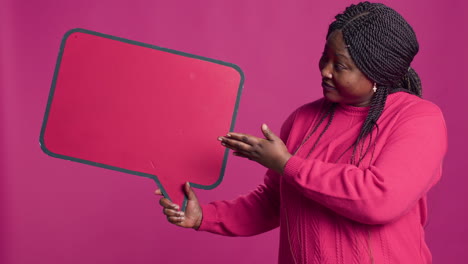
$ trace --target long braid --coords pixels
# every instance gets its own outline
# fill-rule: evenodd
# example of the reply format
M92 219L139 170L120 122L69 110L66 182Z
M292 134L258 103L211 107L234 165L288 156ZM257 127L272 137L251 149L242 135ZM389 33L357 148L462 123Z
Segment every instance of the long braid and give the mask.
M359 143L365 139L369 135L371 135L373 128L377 125L377 121L383 112L388 94L388 89L384 87L380 87L377 91L373 97L371 101L369 112L365 120L358 136L354 144L353 153L351 157L351 163L359 165L362 160L369 150L372 143L370 139L366 151L360 151L360 157L357 163L355 163L355 156ZM364 146L364 141L361 145Z
M422 97L422 87L420 79L418 75L414 69L410 67L409 67L407 72L401 82L400 85L403 89L411 93L420 97Z
M321 132L319 136L315 142L313 146L309 152L307 156L309 156L316 147L323 135L328 129L332 122L334 116L335 110L337 104L335 103L334 103L329 107L328 111L329 115L330 116L326 125L322 132ZM317 127L318 129L318 126Z

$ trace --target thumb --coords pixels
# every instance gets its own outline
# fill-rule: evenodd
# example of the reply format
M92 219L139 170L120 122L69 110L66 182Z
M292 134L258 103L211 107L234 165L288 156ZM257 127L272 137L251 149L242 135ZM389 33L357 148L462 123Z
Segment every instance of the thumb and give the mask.
M266 139L271 140L276 140L277 138L277 136L270 130L266 124L263 124L261 128L261 129L263 133L266 138Z
M188 200L193 200L197 201L197 198L195 193L189 183L190 182L186 182L185 187L185 192L187 196Z

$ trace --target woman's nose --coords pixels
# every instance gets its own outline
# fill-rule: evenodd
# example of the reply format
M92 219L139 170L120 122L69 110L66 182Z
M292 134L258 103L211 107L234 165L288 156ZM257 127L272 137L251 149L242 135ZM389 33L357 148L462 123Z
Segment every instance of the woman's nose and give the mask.
M321 68L321 72L322 78L331 79L332 79L333 76L331 70L329 69L331 68L327 66L329 65L325 65L325 67Z
M331 63L322 61L319 66L320 66L320 69L322 77L323 78L331 79L332 77L332 70Z

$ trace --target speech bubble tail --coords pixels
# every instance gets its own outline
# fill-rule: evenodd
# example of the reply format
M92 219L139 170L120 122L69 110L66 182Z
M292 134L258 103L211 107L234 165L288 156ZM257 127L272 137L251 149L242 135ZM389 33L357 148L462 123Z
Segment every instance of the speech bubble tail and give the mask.
M181 209L181 211L185 211L185 210L188 200L184 190L184 184L177 184L166 182L163 179L161 182L161 179L155 178L155 181L165 198L169 199L172 202L178 205Z

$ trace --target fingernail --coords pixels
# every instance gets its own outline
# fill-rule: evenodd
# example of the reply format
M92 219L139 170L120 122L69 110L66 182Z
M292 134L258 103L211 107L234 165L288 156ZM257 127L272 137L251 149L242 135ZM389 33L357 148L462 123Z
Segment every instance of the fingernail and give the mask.
M229 134L227 134L226 137L231 137L231 135Z
M190 183L188 182L186 182L187 186L190 187Z
M222 146L226 146L226 144L225 143L221 143Z
M263 124L262 127L263 130L267 130L268 128L266 124Z
M222 137L218 137L218 141L222 141L223 140Z

